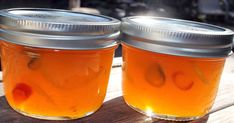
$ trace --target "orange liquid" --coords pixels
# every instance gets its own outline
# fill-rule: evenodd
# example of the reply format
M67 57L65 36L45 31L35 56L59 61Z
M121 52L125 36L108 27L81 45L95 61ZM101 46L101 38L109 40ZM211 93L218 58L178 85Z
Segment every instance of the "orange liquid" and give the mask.
M149 115L165 115L175 117L191 117L202 116L208 112L212 105L214 101L217 91L222 70L225 62L225 58L217 58L213 59L209 58L196 58L175 56L155 53L134 48L123 44L123 78L122 82L123 90L123 95L125 100L129 105L138 109L144 112Z
M42 49L19 46L4 42L1 49L4 87L6 97L12 108L28 115L68 118L77 118L82 117L95 111L100 107L104 99L105 95L111 67L114 51L116 47L109 48L98 50L83 50L83 51Z

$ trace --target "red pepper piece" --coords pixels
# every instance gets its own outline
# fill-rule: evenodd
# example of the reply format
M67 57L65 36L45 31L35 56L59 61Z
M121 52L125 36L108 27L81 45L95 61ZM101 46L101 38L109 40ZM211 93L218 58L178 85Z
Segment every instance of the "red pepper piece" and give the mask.
M187 90L191 89L194 83L193 81L188 79L188 78L184 73L180 72L177 72L173 74L173 81L176 86L180 89L183 90Z
M28 99L32 93L32 91L31 87L24 83L18 83L15 87L12 92L14 100L16 103L20 103Z

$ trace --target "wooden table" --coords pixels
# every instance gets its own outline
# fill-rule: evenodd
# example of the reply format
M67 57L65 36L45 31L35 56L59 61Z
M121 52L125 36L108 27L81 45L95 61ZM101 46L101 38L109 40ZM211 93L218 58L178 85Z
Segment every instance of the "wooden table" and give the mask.
M40 120L27 117L17 113L11 109L7 103L6 99L5 99L2 87L2 83L0 81L0 123L153 123L168 123L169 121L154 119L149 118L133 110L126 105L122 97L121 88L121 58L115 58L114 61L106 97L103 105L97 112L90 116L76 120L68 121L52 121ZM194 121L190 121L190 123L234 123L234 54L228 58L225 67L222 77L221 82L216 100L214 105L210 113L206 116L198 120Z

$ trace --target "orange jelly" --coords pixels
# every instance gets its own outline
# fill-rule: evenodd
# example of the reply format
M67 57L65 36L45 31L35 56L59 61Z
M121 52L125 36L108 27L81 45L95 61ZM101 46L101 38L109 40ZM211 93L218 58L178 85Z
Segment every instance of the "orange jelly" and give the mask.
M119 28L121 24L119 20L106 16L81 13L66 10L35 8L16 8L12 9L6 9L0 10L0 21L1 57L3 76L4 93L9 104L13 109L22 114L30 117L49 120L65 120L81 118L89 115L98 110L101 106L105 97L113 58L114 52L118 45L116 39L120 33Z
M125 102L134 109L148 116L168 120L181 121L185 121L197 119L207 114L212 107L217 93L226 57L232 54L231 48L233 37L233 33L231 30L216 26L203 23L177 19L143 16L134 16L130 17L122 18L122 24L121 28L123 33L122 37L123 55L122 89Z
M125 45L123 47L123 92L124 98L128 104L134 107L143 111L148 115L156 114L161 115L165 115L177 117L183 117L202 116L208 112L212 105L214 101L217 91L222 70L224 65L225 59L222 58L216 59L183 57L177 56L160 54L142 50L138 49Z
M3 76L5 95L11 107L20 112L28 114L34 114L44 116L70 118L75 118L84 116L97 110L101 105L104 99L111 66L113 54L115 47L98 50L94 50L90 51L86 50L81 51L40 49L36 48L31 48L19 46L4 42L2 48L2 58Z

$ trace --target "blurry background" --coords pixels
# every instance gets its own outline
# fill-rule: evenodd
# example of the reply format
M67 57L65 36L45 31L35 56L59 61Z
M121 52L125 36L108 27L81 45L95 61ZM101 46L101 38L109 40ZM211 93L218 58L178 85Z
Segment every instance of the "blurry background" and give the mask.
M146 15L166 17L175 18L198 21L214 24L226 27L234 30L234 0L0 0L0 9L12 8L23 7L31 7L46 8L67 9L75 11L88 13L101 14L113 17L119 19L123 17L137 15ZM121 56L121 47L119 47L115 55L117 56Z

